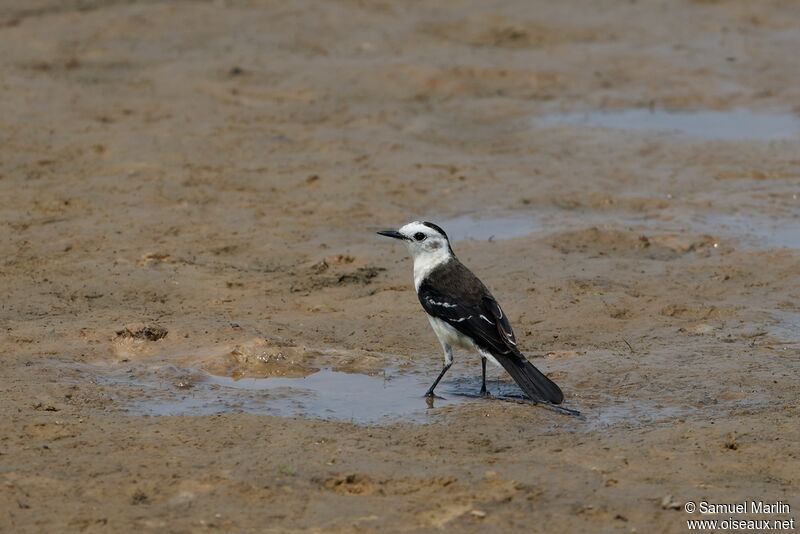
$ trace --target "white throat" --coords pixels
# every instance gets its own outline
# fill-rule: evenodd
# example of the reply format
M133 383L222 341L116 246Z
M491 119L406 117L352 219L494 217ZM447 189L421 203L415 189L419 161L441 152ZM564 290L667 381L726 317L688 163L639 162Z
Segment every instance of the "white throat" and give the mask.
M453 257L447 246L431 251L426 251L415 255L413 259L414 261L414 279L415 289L418 290L424 278L433 270L441 264L445 263Z

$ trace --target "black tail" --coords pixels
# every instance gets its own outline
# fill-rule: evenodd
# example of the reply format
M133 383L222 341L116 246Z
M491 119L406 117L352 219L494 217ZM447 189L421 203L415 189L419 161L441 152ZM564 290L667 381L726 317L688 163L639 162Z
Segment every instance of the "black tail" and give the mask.
M495 358L508 372L523 391L523 392L534 400L543 400L555 404L560 404L563 400L563 394L560 388L552 381L529 362L520 354L517 355L511 354L509 355L495 356Z

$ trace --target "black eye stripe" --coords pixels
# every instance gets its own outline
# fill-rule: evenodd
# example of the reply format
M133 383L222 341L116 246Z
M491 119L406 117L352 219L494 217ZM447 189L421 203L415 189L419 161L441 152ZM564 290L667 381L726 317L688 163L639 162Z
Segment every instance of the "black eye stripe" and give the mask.
M413 236L416 241L423 241L426 237L426 235L425 234L421 232L417 232Z

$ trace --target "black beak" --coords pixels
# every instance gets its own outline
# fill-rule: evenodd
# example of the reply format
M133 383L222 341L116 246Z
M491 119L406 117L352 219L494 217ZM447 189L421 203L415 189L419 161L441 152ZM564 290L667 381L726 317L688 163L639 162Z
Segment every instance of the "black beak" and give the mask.
M394 238L396 239L407 240L408 238L404 235L397 231L393 230L381 230L383 231L378 231L377 234L388 237Z

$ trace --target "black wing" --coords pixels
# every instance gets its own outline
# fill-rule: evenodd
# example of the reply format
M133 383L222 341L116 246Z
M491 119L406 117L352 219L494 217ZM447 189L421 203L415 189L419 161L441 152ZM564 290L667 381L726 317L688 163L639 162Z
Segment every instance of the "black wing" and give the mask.
M421 304L427 313L445 322L453 327L458 331L474 340L477 345L493 354L505 355L518 353L516 342L510 323L497 302L490 296L484 296L476 302L464 302L433 288L428 284L423 283L420 287L418 293Z

